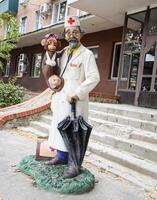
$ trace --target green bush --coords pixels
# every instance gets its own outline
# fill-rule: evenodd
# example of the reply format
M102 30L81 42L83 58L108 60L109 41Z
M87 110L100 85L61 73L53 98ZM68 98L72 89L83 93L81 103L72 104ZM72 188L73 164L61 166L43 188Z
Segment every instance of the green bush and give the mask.
M0 82L0 107L5 107L20 103L22 101L24 94L24 88L18 85L15 85L16 81L16 79L14 78L10 78L12 79L9 79L8 83L4 83L1 79Z

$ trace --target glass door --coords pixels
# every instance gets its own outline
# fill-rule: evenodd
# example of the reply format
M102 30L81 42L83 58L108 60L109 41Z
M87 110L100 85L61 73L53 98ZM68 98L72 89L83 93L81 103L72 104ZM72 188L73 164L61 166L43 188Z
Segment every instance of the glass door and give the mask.
M144 57L144 61L142 77L141 82L141 90L139 96L139 106L157 108L157 36L151 36L153 37L148 37L148 39L146 41L145 53Z
M154 42L149 49L145 54L144 60L144 64L142 78L141 91L152 91L152 93L155 89L156 70L156 58L155 58L156 56L157 42Z
M134 104L135 95L137 87L138 74L139 70L139 64L141 53L144 30L146 10L141 12L130 15L126 17L125 22L123 37L122 49L120 63L120 69L119 71L117 93L120 97L120 101L121 103L130 104Z

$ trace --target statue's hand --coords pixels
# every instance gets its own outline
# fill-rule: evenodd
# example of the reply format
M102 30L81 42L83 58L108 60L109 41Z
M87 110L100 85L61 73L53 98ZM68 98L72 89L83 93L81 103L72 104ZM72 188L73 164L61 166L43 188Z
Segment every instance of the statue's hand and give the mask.
M60 77L56 75L52 75L49 79L48 81L51 89L58 89L60 87L61 83L61 78Z
M79 100L79 97L77 95L73 94L68 94L66 98L66 99L70 104L73 100L77 100L75 101Z

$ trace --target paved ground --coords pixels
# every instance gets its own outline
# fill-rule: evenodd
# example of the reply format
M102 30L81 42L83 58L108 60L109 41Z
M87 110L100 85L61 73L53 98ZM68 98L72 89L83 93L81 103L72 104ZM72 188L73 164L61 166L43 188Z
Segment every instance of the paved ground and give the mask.
M91 165L85 162L85 166L89 169L95 174L96 178L96 185L94 189L90 192L85 194L79 195L66 195L55 193L51 193L40 189L33 184L33 180L29 177L18 171L17 165L22 158L26 155L34 154L35 150L36 142L35 140L18 135L13 134L6 130L2 130L4 131L0 131L0 199L7 200L57 200L61 199L74 200L99 200L103 199L108 200L144 200L144 192L142 189L135 186L119 178L107 173L103 172Z

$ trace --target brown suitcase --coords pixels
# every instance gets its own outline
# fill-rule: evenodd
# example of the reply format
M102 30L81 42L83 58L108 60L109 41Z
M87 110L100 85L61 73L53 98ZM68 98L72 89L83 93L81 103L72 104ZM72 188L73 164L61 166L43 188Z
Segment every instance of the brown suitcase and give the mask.
M56 152L54 149L53 151L49 148L47 144L47 140L46 140L39 138L37 139L36 154L36 160L50 160L54 157L55 157Z

